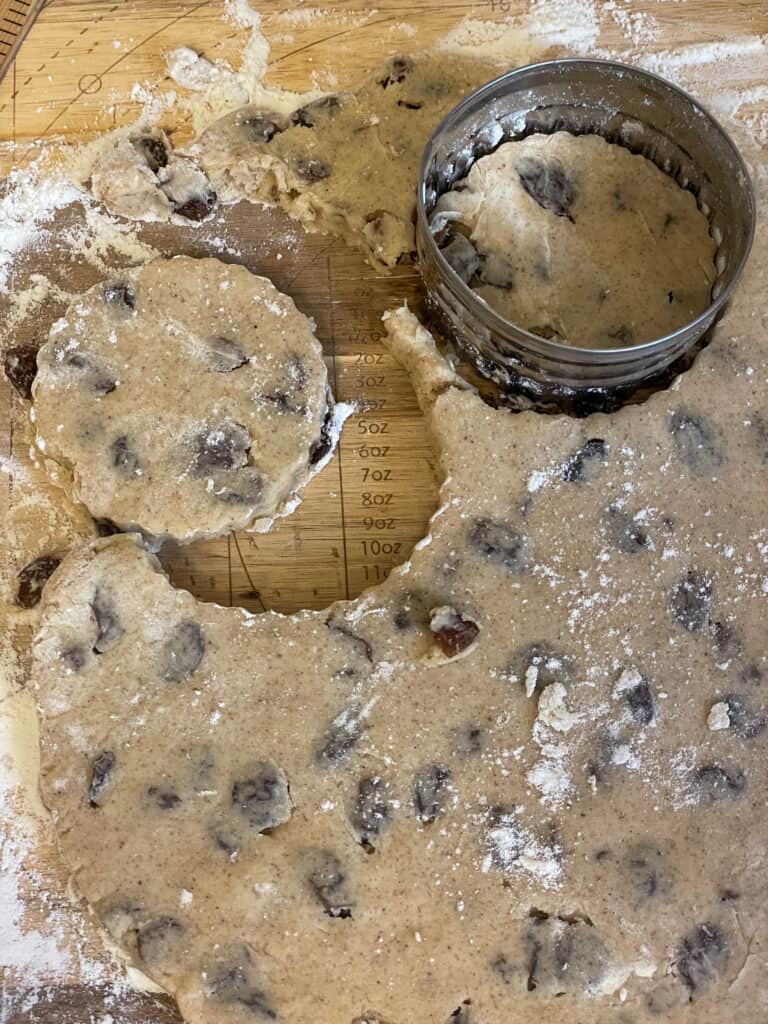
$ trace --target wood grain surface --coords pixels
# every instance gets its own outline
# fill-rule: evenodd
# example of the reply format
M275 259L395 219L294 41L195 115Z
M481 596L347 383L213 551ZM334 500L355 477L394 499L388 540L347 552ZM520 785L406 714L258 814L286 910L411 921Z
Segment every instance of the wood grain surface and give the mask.
M381 348L381 312L405 299L419 307L417 272L408 266L385 278L371 271L358 255L331 239L305 235L279 213L242 204L225 210L217 232L242 256L226 256L272 277L316 323L338 399L358 401L361 409L346 427L337 457L309 487L303 505L268 535L239 535L162 552L173 581L209 601L288 611L350 597L385 577L392 566L403 561L424 531L437 499L429 446L409 381ZM159 93L179 88L164 76L164 54L181 44L191 46L211 59L238 63L248 31L222 18L223 4L217 0L53 0L41 13L0 87L0 175L22 168L40 152L35 140L82 140L135 118L140 108L130 93L135 83L159 83ZM500 23L528 11L526 0L490 0L433 4L395 0L329 2L330 11L281 0L253 0L272 43L269 82L301 90L313 83L349 87L391 54L430 46L465 16ZM723 3L717 0L595 4L600 29L595 48L631 54L764 35L768 30L768 8L764 2ZM6 1020L18 1024L79 1024L102 1019L107 990L73 976L70 983L34 995L20 990L9 1000ZM40 271L70 291L90 286L99 275L83 261L63 261L52 251L31 253L16 263L10 283L19 290ZM0 380L0 454L26 461L26 408ZM147 224L140 235L165 253L220 254L208 233ZM109 1009L116 1021L164 1024L179 1020L174 1007L161 1000L136 994ZM758 60L716 66L718 89L745 89L766 84L768 68ZM64 304L47 303L15 330L14 342L41 341ZM50 842L40 854L38 866L63 901L64 877ZM632 22L615 17L650 14L654 31L632 40ZM49 906L39 893L30 895L31 926L43 919ZM0 510L12 500L12 481L3 476ZM0 317L8 314L13 300L0 296ZM192 131L186 114L179 129L181 138ZM73 213L67 210L57 222L63 230Z

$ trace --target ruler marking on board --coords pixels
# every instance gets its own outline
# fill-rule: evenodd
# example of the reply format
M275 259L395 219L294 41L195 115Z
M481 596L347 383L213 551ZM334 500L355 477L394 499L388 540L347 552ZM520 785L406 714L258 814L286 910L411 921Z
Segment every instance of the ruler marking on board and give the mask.
M345 510L341 438L339 436L336 454L338 473L342 539L345 596L346 600L350 600L349 565L349 558ZM326 271L328 287L328 306L332 361L333 391L337 401L339 400L339 392L336 338L334 326L333 287L331 261L331 254L326 253Z

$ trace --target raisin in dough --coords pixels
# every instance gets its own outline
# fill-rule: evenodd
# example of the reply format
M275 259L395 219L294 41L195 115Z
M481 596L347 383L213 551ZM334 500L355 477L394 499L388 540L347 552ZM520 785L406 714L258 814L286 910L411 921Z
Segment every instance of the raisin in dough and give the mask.
M203 221L215 211L217 198L205 175L193 161L174 152L166 134L157 128L143 132L117 132L106 136L107 144L89 169L89 185L94 197L101 201L110 212L126 218L150 221L171 221L178 224Z
M696 199L647 159L597 136L560 132L503 143L493 154L479 158L465 177L439 199L432 220L446 259L484 300L507 319L536 334L589 348L612 348L643 343L665 335L694 319L709 306L715 275L715 246L705 217L697 208Z
M153 262L93 288L74 301L38 354L38 371L33 387L37 443L55 473L63 466L69 491L97 517L183 541L244 526L257 517L272 517L305 482L321 455L327 453L330 416L326 369L311 321L266 279L214 259L177 258Z
M335 234L362 250L374 266L389 267L414 250L415 193L423 147L438 121L465 95L494 74L488 65L452 59L425 57L417 62L408 57L395 57L355 93L329 95L301 107L288 116L250 105L222 118L205 131L191 149L222 199L277 202L308 229Z
M765 788L768 771L768 659L765 652L768 345L751 312L766 283L760 246L734 308L680 385L639 405L582 420L493 409L457 382L427 333L405 309L386 318L391 352L412 369L444 476L440 507L411 560L359 600L289 617L207 605L171 588L153 560L126 535L97 541L70 555L45 586L33 677L42 716L42 789L79 888L121 948L174 995L190 1024L253 1024L257 1021L412 1024L654 1024L715 1024L762 1019L768 1006L768 934Z

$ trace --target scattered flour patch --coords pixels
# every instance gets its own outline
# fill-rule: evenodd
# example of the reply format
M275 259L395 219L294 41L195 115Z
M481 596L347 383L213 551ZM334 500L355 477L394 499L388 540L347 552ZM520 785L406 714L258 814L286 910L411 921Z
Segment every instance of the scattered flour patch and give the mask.
M505 873L526 875L546 889L558 889L562 876L562 851L557 844L541 842L532 832L521 825L516 813L507 813L499 816L486 833L487 853L482 863L482 873L487 873L494 867Z
M25 250L45 242L47 235L46 228L57 211L83 199L83 195L75 185L61 174L45 175L41 157L27 167L10 172L6 180L5 191L0 201L0 293L8 294L11 289L11 278L15 258Z
M692 791L691 779L696 768L698 752L695 746L681 747L670 759L668 771L663 772L661 777L670 791L670 800L673 807L677 810L695 805L697 801L697 795Z
M166 55L166 66L168 74L174 81L185 88L195 91L202 90L219 81L226 75L232 75L232 70L228 66L212 62L189 47L183 46L172 51Z
M374 9L365 13L348 13L336 8L325 9L314 7L298 7L294 9L281 12L275 16L275 22L283 26L298 28L307 28L321 20L326 24L342 24L351 28L359 27L367 23L376 12Z
M503 20L484 20L468 16L456 25L437 46L438 50L476 57L480 48L483 58L517 64L527 63L551 49L576 53L587 53L593 49L599 36L599 24L594 0L532 0L528 13L519 17L509 17Z
M175 107L179 96L174 90L161 91L155 82L145 81L144 83L134 82L129 94L131 100L135 103L142 105L142 110L137 120L154 124L158 123L164 112Z
M632 10L628 0L610 0L601 7L604 12L609 13L624 35L629 40L637 47L648 44L659 37L661 31L658 20L655 16L646 12Z
M760 146L768 146L768 86L760 85L737 92L724 90L711 98L710 104L717 112L729 117L746 128Z
M37 720L31 695L19 689L22 672L9 634L0 636L0 854L0 962L3 974L0 1021L28 1019L27 1014L44 1001L51 987L76 982L102 990L105 1007L116 1007L131 986L118 962L107 953L100 954L79 907L54 891L56 883L37 867L36 861L42 846L52 841L46 830L43 807L37 795L38 761ZM119 1012L113 1019L114 1024L128 1024ZM134 977L140 988L143 975L136 971Z
M710 710L707 720L707 724L710 731L718 731L730 728L731 723L728 704L725 702L719 702L714 704Z
M261 17L251 6L248 0L225 0L225 12L224 16L226 20L240 27L248 27L259 29L261 24Z
M82 188L83 177L100 149L92 143L82 147L61 147L59 166L52 170L49 165L51 153L47 152L28 165L9 174L5 193L0 201L0 293L10 294L12 289L12 271L17 260L26 252L45 252L53 245L51 222L56 214L71 206L81 206L82 215L76 224L58 229L56 236L56 245L74 257L80 256L104 274L111 274L115 260L136 264L146 262L159 254L155 248L141 241L130 224L108 215ZM25 288L13 288L14 306L3 326L5 332L16 326L49 298L70 301L72 294L42 274L36 273L29 276Z
M389 27L389 34L392 35L398 34L406 38L412 38L417 35L418 30L415 25L407 22L400 22Z
M768 146L768 113L766 107L768 88L764 84L724 89L724 82L754 81L756 67L763 65L768 57L768 35L743 35L724 40L693 44L689 46L652 52L649 44L660 37L658 25L650 15L645 19L638 20L638 12L628 12L626 0L610 0L601 10L612 15L626 30L631 39L634 31L636 49L631 58L641 66L676 82L692 91L718 115L744 126L758 145ZM599 49L593 55L625 60L630 54L621 50ZM672 387L679 387L679 379Z
M644 54L638 62L648 69L663 75L670 75L679 70L702 68L708 68L711 75L711 66L743 59L747 61L756 59L765 60L767 51L766 37L756 36L743 36L725 41L719 41L697 44L675 50Z
M578 53L586 52L593 48L599 36L599 26L595 3L591 0L533 0L527 18L527 29L533 39L548 46L563 47Z
M50 299L68 303L75 298L75 293L66 291L43 274L37 273L30 275L28 287L14 293L14 303L11 311L0 330L0 336L7 334L25 320L37 309Z
M582 715L569 712L566 705L567 690L561 683L553 683L543 689L539 699L537 722L534 728L535 732L537 726L563 733L568 732L582 721Z
M26 483L31 483L31 474L26 466L16 458L10 458L0 455L0 473L6 476L11 477L16 481Z
M15 837L6 836L0 850L0 914L4 923L0 934L0 961L8 974L20 973L27 983L32 980L51 982L65 980L71 972L73 965L71 956L55 932L30 929L25 922L27 908L20 892L22 881L35 885L41 882L28 868L27 860L32 839L27 822L16 820ZM12 815L8 801L11 791L0 791L2 806Z
M312 70L310 77L312 89L320 93L333 91L338 87L338 78L337 74L329 69L322 70Z
M640 767L640 762L638 757L629 744L624 743L616 745L611 754L610 763L615 766L620 766L629 769L636 770Z
M622 671L613 689L613 695L614 699L618 699L624 696L627 692L635 689L643 683L643 677L637 669L633 668L629 668Z
M248 104L255 104L277 112L288 113L307 100L315 98L324 91L317 86L304 95L265 85L264 78L268 68L270 55L270 43L262 31L261 15L251 8L246 0L227 0L224 19L250 32L243 48L240 67L236 71L224 62L212 62L189 47L180 47L166 55L166 64L170 77L189 93L180 103L190 112L195 133L199 134L214 121L228 113Z
M554 808L561 806L572 790L573 786L571 775L566 763L567 753L567 748L550 746L543 751L547 756L538 761L526 775L528 783L540 792L543 803Z
M532 494L539 491L551 481L553 474L553 470L533 470L529 476L527 483L527 491Z
M525 693L528 698L532 697L536 689L538 680L539 670L538 666L534 664L530 664L526 670L524 679Z
M279 12L276 16L275 20L281 24L296 27L306 27L314 23L319 19L324 19L328 17L330 13L315 7L298 7L291 10Z
M532 59L535 48L530 36L518 20L511 18L501 22L465 17L437 45L438 51L463 55L470 57L476 56L480 49L484 58L502 63L507 61L515 65L527 63Z
M106 213L95 205L87 205L85 209L85 223L64 230L60 236L72 249L74 253L81 254L95 268L107 275L113 273L115 257L132 265L140 265L160 255L159 250L141 240L131 225Z
M582 721L583 716L569 711L566 706L567 691L561 683L553 683L543 689L539 697L537 718L533 728L533 740L540 749L541 757L526 774L527 782L540 793L541 802L555 810L567 800L573 789L573 783L568 763L571 753L570 746L558 741L558 736L568 732Z

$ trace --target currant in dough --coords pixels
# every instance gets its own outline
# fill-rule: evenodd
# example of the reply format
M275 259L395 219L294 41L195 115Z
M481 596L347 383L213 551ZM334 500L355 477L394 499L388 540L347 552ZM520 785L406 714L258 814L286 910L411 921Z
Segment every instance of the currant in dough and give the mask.
M768 731L765 642L766 514L765 343L747 316L729 321L677 387L617 413L581 420L492 409L459 383L415 318L402 309L386 318L391 349L414 377L444 474L440 508L411 560L359 600L289 617L207 605L171 588L152 558L126 535L95 541L69 556L44 587L33 677L41 713L42 789L79 888L120 947L174 995L190 1024L306 1023L487 1024L546 1020L548 1024L721 1024L724 1018L750 1022L768 998L763 952L768 935L765 795ZM728 703L728 729L708 728L713 704ZM746 355L728 340L752 330Z
M329 395L326 369L311 321L266 278L254 276L241 266L183 257L156 261L94 287L74 301L38 354L38 371L33 387L37 445L55 471L63 467L68 489L97 518L182 541L243 527L257 518L271 517L305 484L311 472L331 448Z
M504 143L494 152L477 160L467 175L437 201L432 223L445 257L465 282L506 319L536 334L584 347L612 348L652 341L692 321L709 306L715 277L715 244L692 193L683 189L647 159L598 136L557 132Z

